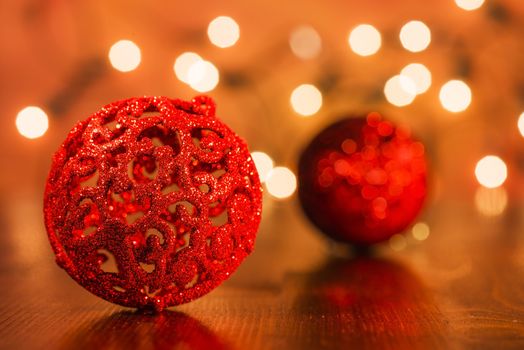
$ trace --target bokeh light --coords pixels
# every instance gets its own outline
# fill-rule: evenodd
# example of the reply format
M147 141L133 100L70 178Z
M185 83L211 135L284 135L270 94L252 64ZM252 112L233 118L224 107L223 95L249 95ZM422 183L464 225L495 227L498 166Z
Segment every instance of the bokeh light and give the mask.
M401 29L400 34L400 40L403 47L407 50L413 52L419 52L425 50L429 45L431 41L431 32L427 25L420 21L410 21L404 25Z
M268 174L266 180L266 187L270 195L281 200L290 196L295 192L297 185L296 181L296 177L293 172L289 169L285 167L274 167Z
M192 65L199 61L203 60L199 55L193 52L185 52L180 55L176 58L173 68L175 74L179 80L189 85L189 71Z
M21 135L27 138L32 139L38 138L44 135L48 129L49 124L47 115L41 108L34 106L29 106L24 108L17 114L16 121L16 126L18 130Z
M292 107L295 112L303 116L310 116L318 112L322 105L322 94L314 85L310 84L302 84L293 90L290 98L290 102Z
M380 49L382 40L380 32L373 26L368 24L362 24L355 27L350 33L348 38L348 42L352 51L357 54L363 56L369 56L374 54Z
M268 175L273 168L274 164L274 163L270 156L263 152L256 151L251 153L251 156L254 162L258 172L260 180L263 184L266 180Z
M388 102L396 106L400 107L408 105L413 102L415 98L417 90L415 84L412 79L406 76L402 75L396 75L389 79L386 83L384 89L384 94Z
M456 5L461 8L468 11L474 10L480 8L483 4L485 0L455 0Z
M428 225L426 223L422 222L417 222L412 228L411 233L413 238L418 241L423 241L427 239L429 237L430 233L430 229Z
M217 68L209 61L199 60L192 64L188 71L187 76L188 84L195 90L199 92L207 92L213 90L217 85L219 81L219 72Z
M475 170L475 174L478 181L482 186L489 188L495 188L501 186L505 181L507 177L507 167L505 163L502 159L497 156L492 155L488 155L478 161Z
M524 112L520 114L518 121L518 128L520 133L524 138Z
M472 95L471 91L469 87L465 82L458 80L451 80L444 84L440 89L439 98L443 107L447 110L454 113L461 112L467 109L470 104L472 99Z
M225 48L233 46L238 40L240 35L240 30L239 26L235 20L230 17L224 16L219 16L211 21L208 26L207 33L210 40L213 44L221 48Z
M111 46L108 56L111 64L115 69L124 72L129 72L135 70L139 65L141 61L141 53L139 47L133 42L129 40L120 40Z
M302 59L310 59L314 58L319 55L322 47L322 41L320 36L314 28L310 26L301 26L294 29L291 34L289 39L289 43L292 51L296 56Z
M497 216L503 213L507 206L508 202L508 198L507 191L503 187L491 188L487 188L482 186L477 189L475 195L475 206L479 213L485 216L490 217Z
M416 89L416 94L421 94L427 91L431 85L432 79L431 73L427 67L422 64L418 63L413 63L404 67L401 71L401 75L410 78L414 82Z
M400 251L406 248L407 244L406 238L401 234L396 234L392 236L391 236L389 240L389 245L392 250L396 251Z

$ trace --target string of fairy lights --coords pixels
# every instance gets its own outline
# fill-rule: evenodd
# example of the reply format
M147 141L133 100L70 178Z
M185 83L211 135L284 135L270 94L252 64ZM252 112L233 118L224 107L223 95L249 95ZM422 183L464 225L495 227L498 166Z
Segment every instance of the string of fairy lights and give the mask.
M475 197L477 208L480 212L488 216L498 215L504 210L508 196L502 187L507 177L507 166L501 158L495 155L487 155L478 161L474 172L477 180L481 186ZM385 99L394 106L401 107L411 104L418 96L428 91L432 84L432 73L424 64L416 62L407 65L385 82L383 90ZM201 94L214 90L220 82L220 71L211 61L195 52L183 52L174 60L173 71L177 79ZM254 151L252 156L267 191L272 197L278 200L289 198L295 192L297 185L296 175L289 168L276 165L270 155L261 151ZM303 25L292 29L289 38L289 48L296 57L303 60L310 60L316 58L322 50L322 38L314 27ZM366 23L357 25L351 29L347 38L348 46L354 54L364 57L372 56L381 50L382 36L379 30L371 24ZM441 85L438 96L441 105L447 112L458 113L465 111L472 103L472 90L464 80L452 79ZM291 109L301 117L311 117L318 113L323 103L322 92L316 85L309 84L301 84L291 91L289 99ZM131 72L138 68L141 63L141 51L139 46L131 40L119 40L111 46L108 53L109 62L114 69L124 73ZM29 106L21 109L16 118L16 126L20 134L29 139L36 139L42 137L49 127L48 116L42 108L35 106ZM411 20L403 25L398 33L398 37L403 49L415 53L425 51L431 44L431 29L421 20ZM226 16L218 16L210 22L207 29L207 35L211 44L223 49L234 46L240 38L240 26L233 18ZM429 235L429 226L424 223L416 223L410 232L412 240L419 241L425 240ZM466 11L478 10L483 4L485 0L454 0L456 5ZM394 235L390 241L391 249L400 250L407 245L406 235ZM517 127L524 138L524 111L518 118ZM496 207L484 205L487 201L501 203Z

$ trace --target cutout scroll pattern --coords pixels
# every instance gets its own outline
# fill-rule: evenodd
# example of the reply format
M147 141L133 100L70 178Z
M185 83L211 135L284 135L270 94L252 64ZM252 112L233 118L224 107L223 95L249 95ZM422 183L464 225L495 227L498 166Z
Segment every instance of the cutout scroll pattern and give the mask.
M252 250L261 215L261 187L256 169L245 142L215 117L215 106L211 98L200 96L189 102L162 97L134 98L113 103L76 125L54 156L45 192L44 209L46 228L58 263L80 284L93 293L111 302L132 307L161 309L193 300L212 290L230 275Z

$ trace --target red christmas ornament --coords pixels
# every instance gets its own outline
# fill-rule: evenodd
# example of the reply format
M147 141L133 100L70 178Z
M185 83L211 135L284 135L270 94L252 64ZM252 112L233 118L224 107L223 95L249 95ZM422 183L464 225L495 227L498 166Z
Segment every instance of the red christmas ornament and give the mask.
M128 307L161 309L190 301L209 292L232 274L245 257L252 251L261 215L261 187L256 169L245 142L216 117L214 101L206 97L198 97L189 102L161 97L144 97L127 99L110 104L75 126L54 156L45 191L44 206L45 224L58 264L87 290L109 301Z
M319 229L334 239L359 245L368 245L382 241L403 230L413 221L421 209L426 195L426 163L423 144L411 138L409 129L394 126L390 121L383 121L378 113L371 113L365 118L344 119L328 127L315 137L302 154L299 163L299 195L302 206L306 214Z

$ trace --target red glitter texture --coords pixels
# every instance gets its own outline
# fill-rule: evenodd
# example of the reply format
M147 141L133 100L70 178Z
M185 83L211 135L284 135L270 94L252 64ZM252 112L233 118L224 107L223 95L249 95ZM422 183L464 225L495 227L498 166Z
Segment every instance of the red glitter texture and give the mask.
M412 223L421 209L426 195L426 165L424 146L411 138L409 129L394 126L390 121L384 121L378 113L371 113L365 118L352 118L339 121L319 133L307 147L301 156L299 163L299 195L301 204L306 214L315 225L326 234L337 240L360 245L368 245L385 240L394 234L403 231Z
M44 206L45 224L58 264L87 290L109 301L125 306L158 310L190 301L209 292L232 274L245 257L253 250L256 233L261 217L261 187L256 169L244 141L215 117L215 103L209 98L200 95L189 102L161 97L132 98L110 104L75 126L54 156L45 191Z

